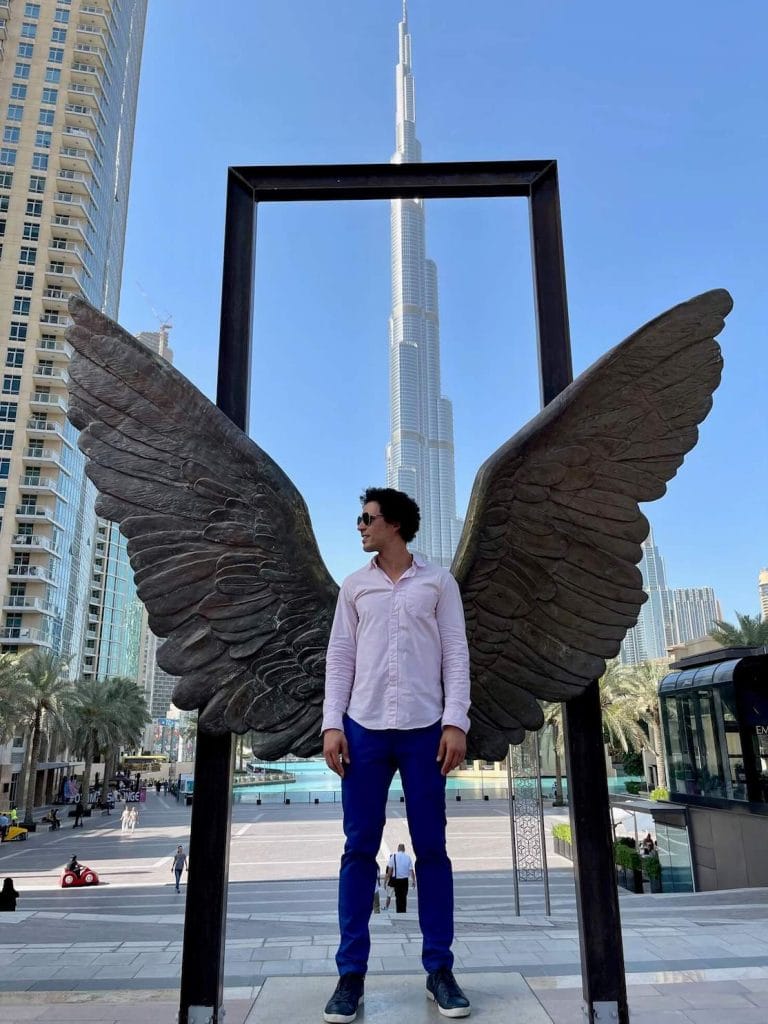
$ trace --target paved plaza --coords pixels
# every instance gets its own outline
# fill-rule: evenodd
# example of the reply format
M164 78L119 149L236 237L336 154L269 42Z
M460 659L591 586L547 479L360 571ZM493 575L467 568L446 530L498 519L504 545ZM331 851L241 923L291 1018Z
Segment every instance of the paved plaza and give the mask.
M169 1022L176 1021L185 896L175 894L170 859L179 842L188 849L190 810L166 795L148 794L135 835L121 833L119 815L90 817L82 830L39 831L26 842L0 846L0 878L10 874L21 894L17 914L0 914L0 1022ZM261 1024L290 1018L272 1009L297 1001L291 1021L321 1020L322 1007L334 984L336 875L343 836L338 804L235 805L233 812L226 963L226 1024ZM542 883L523 884L520 916L515 915L510 861L510 825L505 802L465 801L449 805L449 848L456 874L456 972L474 1003L474 1017L525 1024L582 1022L580 964L571 864L550 852L551 917L545 915ZM768 1018L768 907L765 890L742 890L708 894L621 895L627 977L633 1024L763 1024ZM415 901L410 900L407 915L385 912L372 917L372 947L366 1016L370 1024L399 1019L441 1019L421 993L423 979ZM103 884L94 889L61 890L61 868L72 853L99 872ZM401 841L409 845L403 805L392 802L380 860ZM548 813L547 823L566 818Z

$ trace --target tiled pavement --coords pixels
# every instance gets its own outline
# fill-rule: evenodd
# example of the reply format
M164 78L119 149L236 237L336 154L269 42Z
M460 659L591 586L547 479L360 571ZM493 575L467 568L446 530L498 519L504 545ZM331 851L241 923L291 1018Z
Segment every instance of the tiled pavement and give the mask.
M622 903L628 987L632 1024L764 1024L768 1019L768 906L764 889L712 894L624 897ZM181 941L131 939L138 924L181 925L182 915L112 915L126 932L120 941L14 943L8 927L0 928L0 1023L28 1021L88 1021L97 1024L176 1020ZM564 895L551 918L535 915L521 918L480 909L457 912L456 969L471 996L474 977L494 975L523 978L555 1024L583 1024L577 929ZM290 978L312 979L318 1008L333 984L336 933L333 913L253 914L246 915L251 936L228 939L226 958L226 1024L260 1022L258 997L264 982L291 985ZM415 911L403 915L381 914L372 919L371 977L420 975L419 938ZM41 911L16 914L16 920L44 929L66 918L71 926L103 915ZM293 934L273 934L276 922Z

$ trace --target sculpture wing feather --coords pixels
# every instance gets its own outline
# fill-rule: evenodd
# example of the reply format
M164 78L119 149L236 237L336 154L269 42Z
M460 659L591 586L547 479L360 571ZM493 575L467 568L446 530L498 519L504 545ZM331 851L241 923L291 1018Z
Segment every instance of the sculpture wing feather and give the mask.
M150 628L159 637L168 637L157 658L162 668L179 679L172 698L179 708L200 710L200 727L210 732L254 730L254 752L269 759L293 752L305 757L321 749L320 726L326 649L338 589L321 559L305 503L282 469L174 368L80 298L72 298L69 307L74 322L68 337L75 351L70 366L70 421L81 430L79 445L87 458L86 471L98 490L97 514L118 523L125 536L139 596L148 610Z
M636 623L645 596L639 565L649 526L637 503L658 499L694 444L720 378L722 362L716 338L733 303L727 291L716 289L663 313L601 358L484 463L477 475L462 536L452 568L462 590L470 650L472 685L470 756L501 760L509 745L543 724L539 700L562 701L577 694L604 672L606 661L617 655L626 631Z

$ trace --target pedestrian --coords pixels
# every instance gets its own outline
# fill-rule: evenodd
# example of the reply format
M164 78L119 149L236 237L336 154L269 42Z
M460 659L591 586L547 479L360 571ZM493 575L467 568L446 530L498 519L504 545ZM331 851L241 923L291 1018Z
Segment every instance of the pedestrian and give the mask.
M374 556L368 564L344 580L340 590L326 660L325 701L323 711L323 752L327 765L341 777L345 842L339 878L339 922L341 938L336 957L339 982L324 1011L324 1019L333 1024L351 1024L362 1001L370 946L369 922L389 786L396 769L400 772L416 865L419 917L423 937L422 962L427 974L427 995L445 1016L468 1016L471 1005L453 976L453 880L446 848L445 776L465 760L469 702L469 659L462 603L457 583L446 569L430 565L406 547L419 530L419 507L407 494L388 488L369 488L362 497L363 509L356 523L364 551Z
M409 878L414 888L417 886L411 858L405 851L405 844L398 844L397 852L390 856L386 871L387 884L395 892L396 908L396 913L405 913L407 909L407 899ZM388 893L387 900L387 909L389 908L390 897Z
M18 826L18 812L16 804L12 804L9 812L10 822L11 826L15 827Z
M129 828L130 810L129 805L126 803L123 810L121 814L121 830L123 833L127 832Z
M4 842L9 828L11 820L9 815L4 811L0 813L0 842Z
M0 890L0 911L16 912L16 903L19 897L19 893L15 890L12 878L6 877L3 883L2 890Z
M78 798L75 808L75 820L72 828L83 827L82 819L83 819L85 809L81 798Z
M179 845L172 861L172 872L175 876L176 893L180 893L180 882L182 873L185 869L188 871L187 859L183 847Z
M161 790L161 784L159 780L155 780L155 786L156 794L159 795Z
M129 812L128 827L132 835L138 822L138 812L134 804L130 808Z

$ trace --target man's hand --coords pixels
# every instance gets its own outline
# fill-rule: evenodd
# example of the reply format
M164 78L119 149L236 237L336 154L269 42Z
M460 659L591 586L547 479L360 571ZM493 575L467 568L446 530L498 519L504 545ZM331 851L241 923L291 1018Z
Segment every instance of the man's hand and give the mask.
M466 735L462 730L454 726L446 725L443 729L436 760L441 763L441 774L445 776L465 760L466 752Z
M327 729L323 735L323 753L327 766L343 779L345 773L344 764L350 764L347 740L342 730L334 729Z

